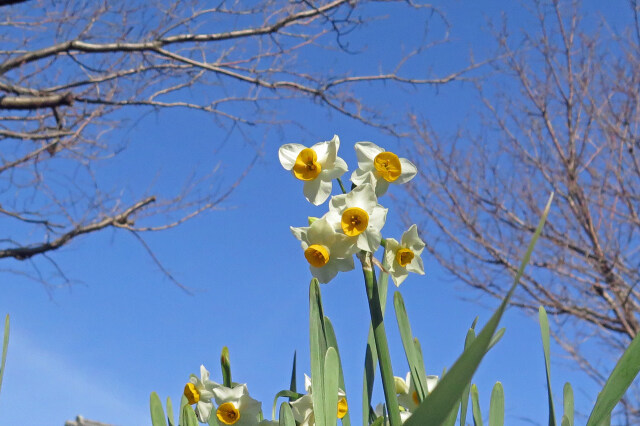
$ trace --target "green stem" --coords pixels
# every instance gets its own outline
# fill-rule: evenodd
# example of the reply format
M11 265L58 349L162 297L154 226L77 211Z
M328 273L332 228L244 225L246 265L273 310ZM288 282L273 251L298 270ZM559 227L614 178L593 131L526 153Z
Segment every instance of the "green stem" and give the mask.
M343 194L345 194L348 192L345 189L345 188L340 178L336 178L337 181L341 189Z
M402 422L400 416L398 403L395 390L395 382L392 369L387 339L384 327L383 316L380 303L380 297L371 259L372 254L367 252L362 252L359 256L362 265L365 281L367 297L370 311L371 320L383 385L384 392L387 409L389 416L390 426L400 426Z

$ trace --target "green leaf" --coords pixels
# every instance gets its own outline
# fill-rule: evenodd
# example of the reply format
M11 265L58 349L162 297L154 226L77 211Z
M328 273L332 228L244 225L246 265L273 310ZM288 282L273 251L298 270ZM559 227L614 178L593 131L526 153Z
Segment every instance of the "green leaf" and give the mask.
M179 426L184 426L185 423L184 418L184 407L188 405L188 401L185 395L183 394L181 398L180 408L179 413Z
M303 396L305 394L300 394L296 392L288 390L282 390L275 395L273 403L272 412L272 418L275 418L277 403L278 398L283 397L288 397L289 401L293 401Z
M423 401L427 396L426 382L420 373L424 366L420 367L417 357L411 329L403 298L397 290L394 294L394 304L397 322L411 375L411 379L415 386L419 402Z
M310 285L310 343L312 391L312 396L315 418L317 426L324 426L326 422L324 410L324 361L327 348L324 320L321 297L318 279L312 278Z
M327 346L335 348L337 354L338 360L339 373L338 380L338 384L339 388L346 392L343 369L341 362L340 354L334 329L331 322L329 318L325 316L324 318L325 324L325 332L326 336ZM350 416L348 410L345 416L341 420L343 426L350 426Z
M611 413L637 375L640 370L640 332L632 341L617 363L598 396L596 403L588 419L587 426L599 426L609 418L609 423Z
M324 369L324 408L323 408L326 426L337 426L338 391L339 369L339 364L337 352L334 347L329 347L326 353ZM323 424L319 424L316 419L316 424L320 426Z
M279 426L297 426L290 406L287 402L283 402L280 406L279 415Z
M561 426L572 426L572 423L571 423L566 415L563 415L561 419Z
M170 397L167 397L166 408L167 406L167 417L168 425L171 426L175 426L175 423L173 410L172 403Z
M494 386L492 391L490 405L489 422L489 426L504 426L504 393L502 384L498 381Z
M458 412L458 404L456 403L450 413L446 420L442 423L442 426L455 426L456 421Z
M383 317L381 306L381 300L376 280L376 276L373 270L372 254L364 251L360 259L361 259L365 281L365 286L376 347L381 375L385 400L389 417L390 426L400 426L402 423L399 411L399 407L395 390L395 383Z
M199 426L198 423L199 423L197 419L196 415L193 409L190 405L185 405L182 410L182 415L184 423L181 423L181 426ZM214 416L213 412L211 416Z
M460 419L459 426L466 426L466 417L471 383L469 382L466 386L463 393L461 400L460 413ZM475 333L474 329L476 322L477 316L471 327L468 331L465 339L465 343L464 348L466 350L475 338Z
M371 401L376 370L378 361L374 335L372 327L370 323L365 354L365 361L363 383L363 400L362 411L363 426L368 426L370 420L376 416L373 412ZM378 292L380 299L380 306L383 317L386 309L386 302L388 291L388 285L389 275L381 270L378 282ZM388 270L389 266L385 259L386 257L383 253L383 267ZM386 247L384 252L386 255Z
M530 260L531 254L547 217L553 197L552 193L547 204L516 275L512 286L498 308L470 346L462 354L444 377L404 424L406 426L417 426L440 425L449 415L454 406L458 403L467 384L471 379L487 350L501 318L517 286L526 266Z
M221 352L220 360L223 380L224 387L231 388L232 386L230 360L228 347L224 346Z
M2 349L2 354L0 364L0 389L1 387L4 374L5 370L5 366L8 349L9 336L10 326L10 321L8 313L5 318L4 333Z
M506 329L504 327L500 329L499 329L492 338L488 348L487 352L500 341L504 334Z
M476 316L473 321L470 327L471 329L475 331L475 328L477 324L479 318L480 317Z
M152 425L155 426L165 426L167 425L163 408L160 398L156 392L152 392L150 396L150 410Z
M574 426L574 402L573 391L570 383L566 382L564 386L563 393L563 405L564 413L563 418L567 417L566 418L569 426ZM563 420L562 426L565 426Z
M421 378L422 383L424 383L424 389L428 394L427 378L424 361L422 349L420 343L418 339L414 337L413 339L414 343L416 359L417 362L418 372Z
M290 384L290 390L293 392L297 392L296 381L297 381L296 376L296 358L297 354L295 350L294 352L292 370Z
M539 308L539 320L543 347L547 384L548 402L549 426L555 426L556 422L555 417L555 411L552 392L550 374L550 340L548 318L546 312L541 305Z
M379 417L370 425L373 426L382 426L384 421L384 417Z
M479 396L477 387L474 383L471 388L472 412L475 426L483 426L481 411L479 401Z

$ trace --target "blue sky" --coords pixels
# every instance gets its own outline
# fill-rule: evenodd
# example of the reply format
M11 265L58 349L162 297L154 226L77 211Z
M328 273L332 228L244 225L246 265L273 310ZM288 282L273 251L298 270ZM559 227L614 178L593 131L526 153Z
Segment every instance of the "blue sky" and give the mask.
M85 418L126 426L149 424L148 401L150 391L178 402L186 379L204 363L217 381L221 381L218 359L222 346L229 346L234 381L247 383L252 396L262 401L265 415L269 417L274 394L288 386L293 351L298 351L298 378L309 372L308 347L308 284L311 277L298 242L291 234L288 226L305 226L307 216L322 216L327 206L314 207L304 200L301 185L278 163L277 150L282 143L295 142L310 145L338 134L342 142L340 152L352 172L356 167L353 143L367 139L390 150L403 150L402 142L312 104L284 103L279 115L301 123L305 127L259 128L249 132L262 147L262 156L230 198L216 210L169 231L145 236L157 257L193 294L186 294L163 275L137 241L126 232L110 230L78 239L55 254L58 263L76 283L52 290L15 276L4 275L0 314L10 313L12 326L7 368L0 398L0 424L42 425L61 424L81 413ZM218 174L221 187L233 183L254 157L256 149L234 133L221 148L219 142L225 135L208 116L175 110L145 117L134 127L113 135L129 140L129 147L116 161L104 162L96 170L110 185L144 189L153 183L156 191L173 192L193 169L206 170L219 165ZM481 305L460 300L478 296L446 275L432 259L425 258L426 276L410 276L401 287L414 333L422 342L428 374L440 374L461 352L467 329L477 315L483 325L498 302L483 299ZM486 415L492 385L499 379L505 387L507 424L544 424L547 418L544 369L537 321L511 309L501 323L508 329L501 343L491 351L475 376ZM336 328L355 425L359 423L362 370L368 325L368 310L360 271L344 273L322 288L325 311ZM529 18L517 2L492 2L488 5L457 1L442 7L452 25L452 43L435 48L426 58L408 66L413 71L430 68L436 73L450 71L466 63L471 48L478 60L492 53L491 39L486 33L486 18L498 19L503 10L510 16L513 29L528 25ZM372 103L399 119L408 109L428 117L445 132L473 119L474 101L470 85L456 84L436 89L376 85L362 88ZM408 38L422 36L419 18L383 11L388 19L355 32L350 41L363 52L357 55L301 58L311 64L360 70L384 68ZM596 398L597 387L556 355L552 364L555 394L560 396L565 379L574 383L577 410L586 411ZM393 316L386 317L395 375L405 376L407 369ZM617 1L598 11L596 2L585 2L585 9L595 20L602 14L615 24L629 14L627 1ZM390 208L383 236L399 238L404 230L393 201L386 195L379 202ZM403 197L398 188L390 189L396 197ZM5 260L7 268L21 265Z

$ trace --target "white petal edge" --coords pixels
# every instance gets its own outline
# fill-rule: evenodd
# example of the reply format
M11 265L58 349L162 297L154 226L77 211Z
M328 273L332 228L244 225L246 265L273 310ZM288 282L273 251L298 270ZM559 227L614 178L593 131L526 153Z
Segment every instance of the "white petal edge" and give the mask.
M281 164L287 171L292 169L299 154L302 150L306 148L304 145L292 143L290 144L286 144L280 147L278 153Z

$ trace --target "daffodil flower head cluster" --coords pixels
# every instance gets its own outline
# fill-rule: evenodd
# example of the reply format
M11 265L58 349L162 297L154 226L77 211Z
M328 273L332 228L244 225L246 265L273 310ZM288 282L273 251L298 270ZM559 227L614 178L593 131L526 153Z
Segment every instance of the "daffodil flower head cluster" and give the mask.
M339 273L354 269L353 254L360 252L376 253L383 240L381 231L385 224L388 210L378 203L378 197L386 192L390 184L406 183L416 175L417 169L410 161L369 142L357 142L355 148L359 168L350 176L354 187L350 192L331 197L326 214L306 227L291 227L292 234L300 241L312 275L321 283L327 283ZM318 143L309 148L299 144L286 144L279 149L279 158L284 168L291 171L296 178L305 181L304 194L313 205L319 205L329 198L332 187L330 179L337 179L344 193L344 187L339 179L347 169L346 163L338 156L339 138L335 135L331 141ZM400 242L391 238L386 240L385 262L396 286L403 282L409 272L424 274L424 267L420 256L426 244L418 236L417 226L413 225L402 237Z
M247 386L243 384L232 383L232 388L214 382L209 379L209 372L202 364L200 378L192 374L189 381L185 386L184 395L190 405L195 405L195 413L199 422L211 424L210 416L214 416L218 425L253 426L267 423L259 421L262 416L261 403L249 396Z

